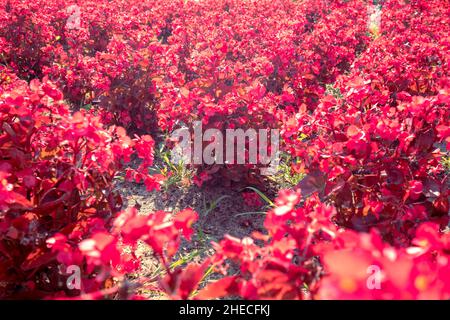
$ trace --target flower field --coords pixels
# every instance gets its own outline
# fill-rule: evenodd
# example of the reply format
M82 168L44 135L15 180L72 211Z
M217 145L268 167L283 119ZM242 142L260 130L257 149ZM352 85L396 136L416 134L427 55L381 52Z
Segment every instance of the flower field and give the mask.
M368 299L394 300L413 299L450 299L450 4L448 0L104 0L0 0L0 299L297 299L301 300ZM181 144L173 132L185 132L192 140L182 162L170 157ZM239 153L239 131L249 133ZM166 205L169 197L186 199L179 205ZM268 174L263 167L276 162L276 170ZM229 140L229 132L238 132L236 140ZM265 135L272 132L270 147Z

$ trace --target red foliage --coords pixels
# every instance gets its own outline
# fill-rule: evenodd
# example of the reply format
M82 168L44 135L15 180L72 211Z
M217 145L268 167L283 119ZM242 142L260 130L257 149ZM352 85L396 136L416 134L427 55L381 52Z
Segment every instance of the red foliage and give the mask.
M41 297L58 289L54 280L58 275L56 260L61 259L72 264L82 263L83 257L80 252L72 251L80 241L96 233L103 239L101 247L108 256L109 243L113 244L118 239L99 235L107 235L112 218L122 207L121 197L114 189L114 177L121 172L134 154L143 161L138 170L130 169L133 174L152 181L151 188L158 187L157 179L146 174L147 166L152 163L153 140L147 136L130 139L122 127L104 127L98 116L83 111L71 114L67 105L62 101L63 94L44 78L43 82L34 79L30 84L17 80L13 83L3 82L0 91L0 175L2 183L0 202L0 280L3 284L0 293L0 297ZM57 246L58 250L48 250L49 238L54 239L50 242ZM1 70L4 76L11 78L6 70Z
M327 299L448 299L450 295L450 288L448 280L449 264L449 233L441 234L437 225L426 223L419 226L411 247L405 248L395 248L383 242L377 232L373 231L369 234L357 234L352 231L346 231L340 234L333 240L334 245L324 251L321 255L329 275L322 280L317 298ZM379 288L374 288L370 281L376 281L377 276L379 277ZM379 270L379 275L371 274ZM369 276L375 277L373 280Z
M419 225L414 238L409 246L404 248L396 248L383 241L378 231L374 229L369 233L360 233L350 230L338 229L330 220L336 213L335 209L321 204L317 197L311 197L299 206L300 198L298 193L282 192L277 200L277 207L268 212L265 225L269 235L254 234L253 238L237 239L229 236L216 245L215 261L219 270L226 274L229 266L238 264L240 271L238 275L229 276L211 284L200 292L198 298L213 298L238 295L246 299L435 299L448 299L450 295L450 287L448 279L450 253L449 248L449 233L441 233L437 224L427 223ZM262 240L263 244L258 245L255 240Z
M301 112L296 115L293 129L287 124L287 132L300 131L309 137L304 141L292 141L290 152L300 157L311 174L321 171L320 184L314 191L319 191L322 199L332 202L338 211L336 222L340 225L367 232L370 227L378 227L384 238L401 246L407 245L413 236L417 223L432 219L444 225L448 222L449 202L449 188L448 173L441 163L449 140L447 129L450 123L448 57L448 46L443 31L428 27L448 18L437 2L419 15L411 13L422 9L420 0L410 4L396 5L392 2L386 2L382 25L382 33L355 62L349 75L341 76L335 85L340 92L339 96L324 95L313 113ZM415 29L403 27L409 24L417 24L424 27ZM416 73L405 74L401 68L406 68ZM433 64L428 60L430 56L434 57ZM418 52L419 47L427 49ZM400 14L403 22L399 25Z
M126 275L138 271L137 242L148 244L166 272L149 283L176 299L238 296L248 299L450 299L449 240L450 188L449 169L442 164L450 149L449 5L447 0L378 1L381 24L369 26L368 17L374 7L366 0L263 0L257 1L235 0L172 1L82 0L76 4L63 0L0 0L0 298L58 298L68 296L91 299L107 297L138 298ZM122 210L122 202L114 184L117 174L144 184L149 190L158 189L161 177L147 174L153 162L154 140L183 125L190 127L198 120L207 128L280 129L282 151L291 154L293 170L307 175L293 190L281 191L265 221L265 231L243 239L228 236L214 245L216 252L212 259L173 270L169 267L183 238L191 239L197 214L189 208L173 216L162 211L140 216L135 209ZM254 173L256 166L200 165L193 182L200 187L218 174L226 180L264 184ZM69 290L63 283L67 277L59 268L70 264L82 267L82 291ZM195 294L209 265L226 276ZM242 194L249 206L262 206L259 197L254 193ZM230 266L239 267L239 272L229 275ZM148 279L139 279L136 284L145 286Z

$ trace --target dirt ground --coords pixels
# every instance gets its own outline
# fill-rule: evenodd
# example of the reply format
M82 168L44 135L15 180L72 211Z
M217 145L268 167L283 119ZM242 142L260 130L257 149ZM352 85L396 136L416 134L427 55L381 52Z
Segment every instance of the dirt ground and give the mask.
M189 260L188 262L195 261L212 254L213 250L211 246L212 241L218 242L227 234L240 238L251 235L255 231L263 231L264 213L253 214L257 211L265 211L261 209L249 207L245 204L241 195L242 189L232 189L216 185L200 188L194 185L187 188L181 188L175 185L166 191L158 191L148 192L144 185L130 182L121 182L118 186L124 200L124 207L136 206L141 214L145 215L155 211L162 210L174 213L186 208L191 208L199 214L199 219L194 226L195 231L192 240L182 242L177 258ZM142 244L137 251L138 255L141 260L142 269L141 273L132 277L152 277L158 269L158 263L153 257L151 251L146 245Z

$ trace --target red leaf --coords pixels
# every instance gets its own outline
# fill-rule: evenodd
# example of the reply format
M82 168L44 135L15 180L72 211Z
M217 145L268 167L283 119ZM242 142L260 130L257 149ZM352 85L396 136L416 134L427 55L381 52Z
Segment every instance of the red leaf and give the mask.
M196 222L198 218L198 213L193 210L189 208L188 208L181 211L177 214L176 215L174 219L175 227L178 229L182 230L184 237L189 240L193 232L191 228L194 222L195 223Z
M215 299L233 295L237 295L239 293L237 281L237 276L229 276L231 277L226 277L209 284L198 293L195 298L200 300L207 299Z
M37 248L36 250L30 253L24 261L21 266L21 269L25 271L31 270L47 264L51 261L56 257L56 253L46 251L40 248Z

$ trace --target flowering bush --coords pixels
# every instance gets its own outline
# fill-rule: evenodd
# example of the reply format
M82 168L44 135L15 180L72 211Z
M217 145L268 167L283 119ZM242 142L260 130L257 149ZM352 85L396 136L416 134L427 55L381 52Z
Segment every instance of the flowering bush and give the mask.
M98 116L84 112L71 113L62 100L63 94L45 79L41 82L35 79L28 84L20 80L14 80L7 70L2 70L2 77L10 79L2 82L0 90L0 151L1 155L0 170L2 189L0 201L0 265L1 297L41 297L55 290L53 278L57 276L56 260L61 254L73 256L74 264L82 263L82 255L70 251L82 240L95 233L108 231L113 217L122 207L121 197L114 189L113 179L135 155L142 160L138 169L129 169L129 176L142 179L150 190L159 187L158 179L145 172L153 160L152 155L153 141L148 135L132 139L127 136L124 129L119 127L106 128L102 125ZM59 248L65 252L52 251L47 247L49 239L56 234L67 239L66 247Z
M441 161L448 147L449 108L447 56L434 56L436 63L432 68L425 58L446 47L448 43L436 41L431 36L427 39L422 37L411 44L405 39L415 32L403 27L409 19L417 19L410 11L418 10L419 4L413 3L411 5L393 6L391 14L398 21L398 14L405 14L405 21L401 26L391 25L390 16L382 22L390 27L386 34L382 33L355 62L351 73L340 78L335 85L340 94L324 95L314 113L301 112L297 114L294 128L287 128L286 132L299 131L310 137L302 141L292 141L292 153L302 158L316 184L314 188L306 190L319 192L322 198L332 202L338 211L336 222L340 225L367 232L370 227L378 226L385 237L401 246L407 245L413 236L418 223L433 219L445 226L448 221L449 203L448 174ZM441 9L437 4L419 16L425 26L434 24L437 17L441 18ZM412 74L406 75L400 70L399 66L412 70L425 80L416 79ZM403 38L404 46L387 44L392 37ZM418 42L429 49L423 53L423 59L417 56ZM378 50L385 50L392 45L392 49L387 56L383 53L373 54ZM440 39L438 30L433 36ZM428 71L426 77L418 74ZM395 73L389 80L389 72ZM386 5L389 9L391 4L387 1ZM399 47L403 50L400 58Z
M407 247L394 247L383 241L378 231L374 229L369 233L360 233L350 230L339 229L331 220L336 214L336 210L321 203L317 197L311 197L302 203L300 192L282 191L276 201L276 207L268 212L265 224L268 234L264 235L255 233L252 238L237 239L229 236L215 245L216 253L214 259L217 269L226 274L231 265L238 264L240 270L239 274L226 277L208 286L199 293L199 298L212 298L237 295L247 299L449 299L450 289L447 277L449 270L449 233L440 233L438 224L426 223L419 225L414 238Z
M322 280L318 294L318 298L325 299L448 299L450 291L447 275L449 271L448 254L449 233L441 234L437 225L430 223L424 223L419 226L411 246L407 248L394 248L382 241L378 233L374 231L369 234L357 234L351 231L345 231L333 241L337 244L321 253L324 263L329 275ZM368 273L380 272L377 279L377 275L368 278ZM374 280L380 280L377 289Z
M121 299L139 299L139 295L134 292L137 287L150 287L154 290L158 290L179 298L186 299L195 289L205 270L193 265L183 272L179 269L170 269L170 260L177 251L181 240L180 232L186 239L190 239L192 232L191 226L197 220L197 213L189 208L180 212L172 219L169 213L161 211L139 216L136 209L132 208L120 213L112 223L112 231L100 229L93 231L89 238L84 239L74 249L70 244L71 239L63 234L58 233L47 240L47 245L56 256L57 261L65 266L72 265L82 265L83 276L78 293L83 292L82 299L98 299L108 296L116 296ZM140 240L151 248L154 255L164 267L167 272L165 276L160 278L160 283L154 283L156 279L140 279L133 283L127 280L127 274L139 270L140 264L139 260L135 253ZM108 287L104 287L104 283L108 280L114 281ZM57 292L55 297L66 296L61 292ZM191 279L195 274L197 269L197 278Z

